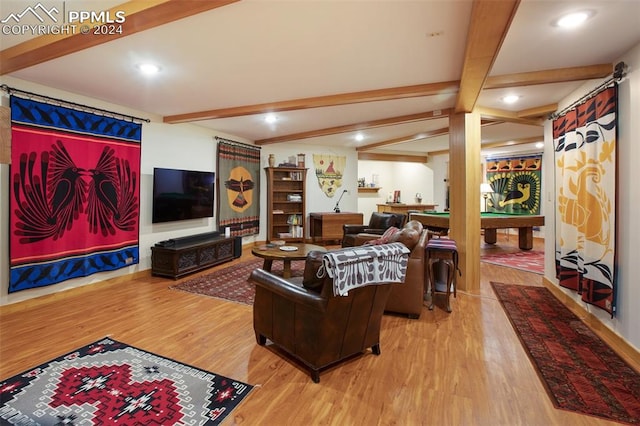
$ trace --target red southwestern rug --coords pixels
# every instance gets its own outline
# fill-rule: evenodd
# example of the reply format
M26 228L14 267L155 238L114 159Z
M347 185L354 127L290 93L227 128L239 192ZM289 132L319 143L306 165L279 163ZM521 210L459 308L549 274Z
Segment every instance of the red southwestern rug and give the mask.
M503 284L492 282L492 286L508 317L543 382L554 405L558 408L630 424L640 424L640 375L544 287Z
M129 346L108 338L98 341L15 376L0 382L0 424L49 425L113 424L128 425L217 425L252 391L252 386Z
M543 275L544 273L544 251L529 250L510 253L501 253L482 255L480 260L483 262L514 268Z
M249 276L254 269L262 268L264 260L256 258L251 260L232 265L226 268L218 270L208 274L196 277L175 285L169 287L173 289L194 293L250 305L253 305L255 293L255 288L253 284L248 281ZM304 269L305 261L293 261L291 264L292 276L302 276ZM272 272L277 275L282 275L283 271L283 262L273 261Z

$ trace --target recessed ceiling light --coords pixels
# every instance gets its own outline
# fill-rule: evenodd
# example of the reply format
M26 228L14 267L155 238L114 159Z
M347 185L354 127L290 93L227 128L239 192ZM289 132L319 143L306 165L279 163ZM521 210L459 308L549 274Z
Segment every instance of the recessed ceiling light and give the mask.
M535 147L538 149L540 149L544 147L544 143L543 142L539 142L535 144Z
M563 28L570 29L578 27L582 24L588 19L594 15L593 11L580 11L567 14L555 21L554 25Z
M152 75L156 74L160 71L160 67L158 65L150 63L143 63L137 65L138 70L145 75Z
M277 120L277 118L275 114L270 114L272 113L265 115L265 122L271 124L276 122Z
M357 133L355 137L356 141L360 142L361 141L365 138L364 137L361 133Z
M504 96L502 99L503 102L508 104L512 104L516 102L520 99L520 96L516 95L506 95L508 96Z

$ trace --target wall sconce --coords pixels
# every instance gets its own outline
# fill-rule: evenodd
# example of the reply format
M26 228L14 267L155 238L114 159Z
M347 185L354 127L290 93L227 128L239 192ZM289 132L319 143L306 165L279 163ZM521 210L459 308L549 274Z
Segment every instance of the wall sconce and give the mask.
M480 192L483 194L484 202L484 210L486 213L487 209L487 200L489 196L490 193L494 193L493 189L489 183L482 183L480 188Z

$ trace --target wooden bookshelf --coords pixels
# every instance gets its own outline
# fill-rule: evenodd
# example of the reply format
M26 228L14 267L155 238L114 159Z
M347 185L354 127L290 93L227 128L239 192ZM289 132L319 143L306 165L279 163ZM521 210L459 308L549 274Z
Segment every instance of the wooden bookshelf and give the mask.
M274 240L282 240L292 242L303 242L306 228L305 194L307 169L294 167L266 167L268 191L267 200L267 242Z

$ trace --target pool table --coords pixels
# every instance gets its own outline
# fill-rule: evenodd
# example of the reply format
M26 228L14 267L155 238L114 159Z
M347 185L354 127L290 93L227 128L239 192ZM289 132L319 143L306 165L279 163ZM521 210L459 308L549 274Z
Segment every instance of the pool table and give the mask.
M518 228L519 232L519 248L523 250L530 250L533 246L533 227L544 225L544 216L482 212L481 215L481 227L484 231L484 241L489 244L495 244L497 240L497 229ZM447 229L449 228L449 213L411 213L408 220L417 220L422 223L425 227Z

